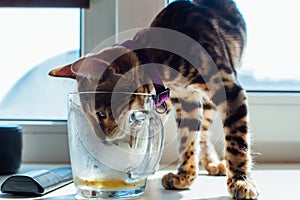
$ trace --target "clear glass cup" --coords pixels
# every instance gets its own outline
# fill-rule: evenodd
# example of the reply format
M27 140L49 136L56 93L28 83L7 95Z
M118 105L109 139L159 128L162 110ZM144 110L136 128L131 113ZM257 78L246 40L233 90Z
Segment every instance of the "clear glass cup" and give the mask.
M85 198L113 199L124 198L134 198L140 195L144 192L148 176L152 174L161 157L164 139L163 126L162 122L154 109L154 104L153 97L148 94L113 92L80 92L69 94L68 125L69 148L70 152L71 164L75 186L79 195Z

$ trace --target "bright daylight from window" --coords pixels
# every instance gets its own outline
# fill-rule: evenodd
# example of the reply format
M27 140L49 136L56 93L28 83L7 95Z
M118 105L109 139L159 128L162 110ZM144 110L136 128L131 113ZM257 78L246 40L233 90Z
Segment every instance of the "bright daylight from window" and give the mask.
M300 64L298 61L298 48L300 45L300 29L298 21L300 16L297 1L291 0L286 0L283 5L281 1L263 0L236 0L236 2L244 16L247 24L248 34L248 42L242 72L241 81L247 90L264 91L300 91Z
M37 119L41 120L66 119L67 93L74 90L74 81L66 79L55 79L47 76L49 70L74 61L79 57L80 47L80 9L47 9L43 8L23 9L0 8L0 24L1 28L0 39L1 70L0 77L0 119ZM240 80L248 91L300 91L300 74L297 48L300 44L300 29L297 21L300 17L296 1L286 0L284 6L280 1L262 0L236 0L236 1L246 20L248 31L248 43Z
M0 24L1 28L0 39L1 70L0 77L0 119L32 119L37 120L52 119L66 119L66 115L67 93L74 89L73 81L64 79L64 80L53 79L47 75L49 70L74 61L79 58L80 46L80 9L70 9L18 8L14 9L8 8L0 8Z

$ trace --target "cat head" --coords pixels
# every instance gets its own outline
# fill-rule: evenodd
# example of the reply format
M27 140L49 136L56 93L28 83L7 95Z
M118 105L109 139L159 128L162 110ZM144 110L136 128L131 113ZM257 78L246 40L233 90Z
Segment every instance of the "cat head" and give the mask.
M142 75L137 73L137 66L139 65L139 61L135 53L124 47L114 47L101 51L100 53L86 56L73 63L53 70L49 72L49 76L71 78L76 80L79 93L80 92L94 92L98 91L115 92L127 92L128 94L134 92L142 92L137 79ZM82 95L80 100L84 112L96 132L99 132L99 126L107 139L117 138L122 131L120 128L125 122L122 121L129 110L135 107L140 108L143 101L141 96L131 95L121 95L112 97L108 94L96 93L96 95Z
M132 85L134 82L136 65L137 67L139 65L139 61L135 53L128 49L124 47L119 47L119 46L103 50L97 54L92 54L81 58L75 62L71 64L55 69L49 72L49 75L55 77L62 77L76 79L78 86L78 92L95 91L104 91L129 90L128 87L132 90ZM115 87L117 82L122 81L122 86L119 82L118 88Z

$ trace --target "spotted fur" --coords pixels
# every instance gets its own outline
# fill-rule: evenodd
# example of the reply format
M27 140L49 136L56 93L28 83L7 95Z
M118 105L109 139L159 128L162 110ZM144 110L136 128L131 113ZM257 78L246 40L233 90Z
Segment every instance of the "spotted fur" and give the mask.
M159 63L169 67L158 68L165 85L171 89L172 97L167 103L168 107L167 115L173 106L176 110L176 119L178 127L180 160L177 174L167 173L162 179L163 186L167 189L184 189L189 187L197 177L199 145L201 148L200 161L210 175L228 175L227 185L229 193L237 199L255 199L259 194L250 176L251 168L250 144L247 99L245 91L239 82L237 76L237 71L240 67L246 40L246 25L233 0L195 0L194 2L184 1L179 1L172 3L162 10L152 22L150 27L159 27L174 30L184 34L195 40L207 51L217 68L217 72L212 69L207 58L197 51L192 51L192 47L182 44L183 50L199 56L201 61L198 66L194 66L186 60L178 55L164 50L149 48L144 51L154 63ZM98 90L112 91L121 79L123 84L119 84L118 90L124 91L149 92L153 89L150 78L139 66L141 62L135 52L122 46L116 46L102 51L98 54L83 58L75 63L52 71L50 75L74 78L78 81L79 91L91 91ZM226 146L225 151L225 161L219 160L213 146L207 138L209 129L216 111L221 111L222 119L224 125ZM145 47L156 42L147 35L147 30L142 30L135 35L134 42ZM103 124L103 120L96 117L100 109L86 111L91 113L95 122ZM108 122L110 106L105 106L106 120ZM111 128L106 134L110 138L115 137ZM137 97L132 97L131 104L138 101ZM113 127L113 122L103 125ZM116 55L118 55L116 60L109 60ZM99 81L99 74L103 74Z

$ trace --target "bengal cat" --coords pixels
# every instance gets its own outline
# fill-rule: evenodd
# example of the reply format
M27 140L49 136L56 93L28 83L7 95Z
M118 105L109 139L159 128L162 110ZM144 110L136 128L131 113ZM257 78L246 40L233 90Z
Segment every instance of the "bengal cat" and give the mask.
M167 115L173 106L176 112L180 145L179 149L180 159L177 174L169 173L162 178L162 185L167 189L184 189L189 187L194 181L197 175L198 163L198 147L200 143L200 161L210 175L228 175L227 184L229 193L236 199L255 199L258 195L258 191L251 178L250 138L249 134L247 96L237 77L237 71L240 67L244 48L246 44L246 26L242 16L232 0L195 0L194 2L186 1L175 1L162 10L151 23L151 27L158 27L176 31L190 37L203 47L210 56L209 58L189 44L180 44L181 50L199 58L198 62L191 63L186 59L171 51L153 48L153 44L159 42L159 35L152 36L147 29L139 31L132 40L135 44L143 47L142 51L152 63L161 64L168 67L158 67L158 71L163 82L171 91L171 96L167 103ZM72 64L50 71L51 76L74 78L78 81L78 91L113 91L118 82L122 79L122 84L118 84L118 90L123 91L150 93L153 88L149 74L141 69L140 65L145 63L141 58L141 54L125 45L117 45L108 49L103 50L97 54L87 56ZM221 161L210 148L211 145L207 139L208 129L212 121L213 115L216 110L221 111L224 128L226 145L225 152L225 161ZM111 115L106 113L112 109L108 106L99 115L99 111L91 110L94 114L95 120L101 123ZM111 127L110 132L104 133L110 138L115 137ZM217 72L213 68L209 60L210 59L216 64ZM168 36L162 39L169 45ZM113 123L105 125L113 127Z

